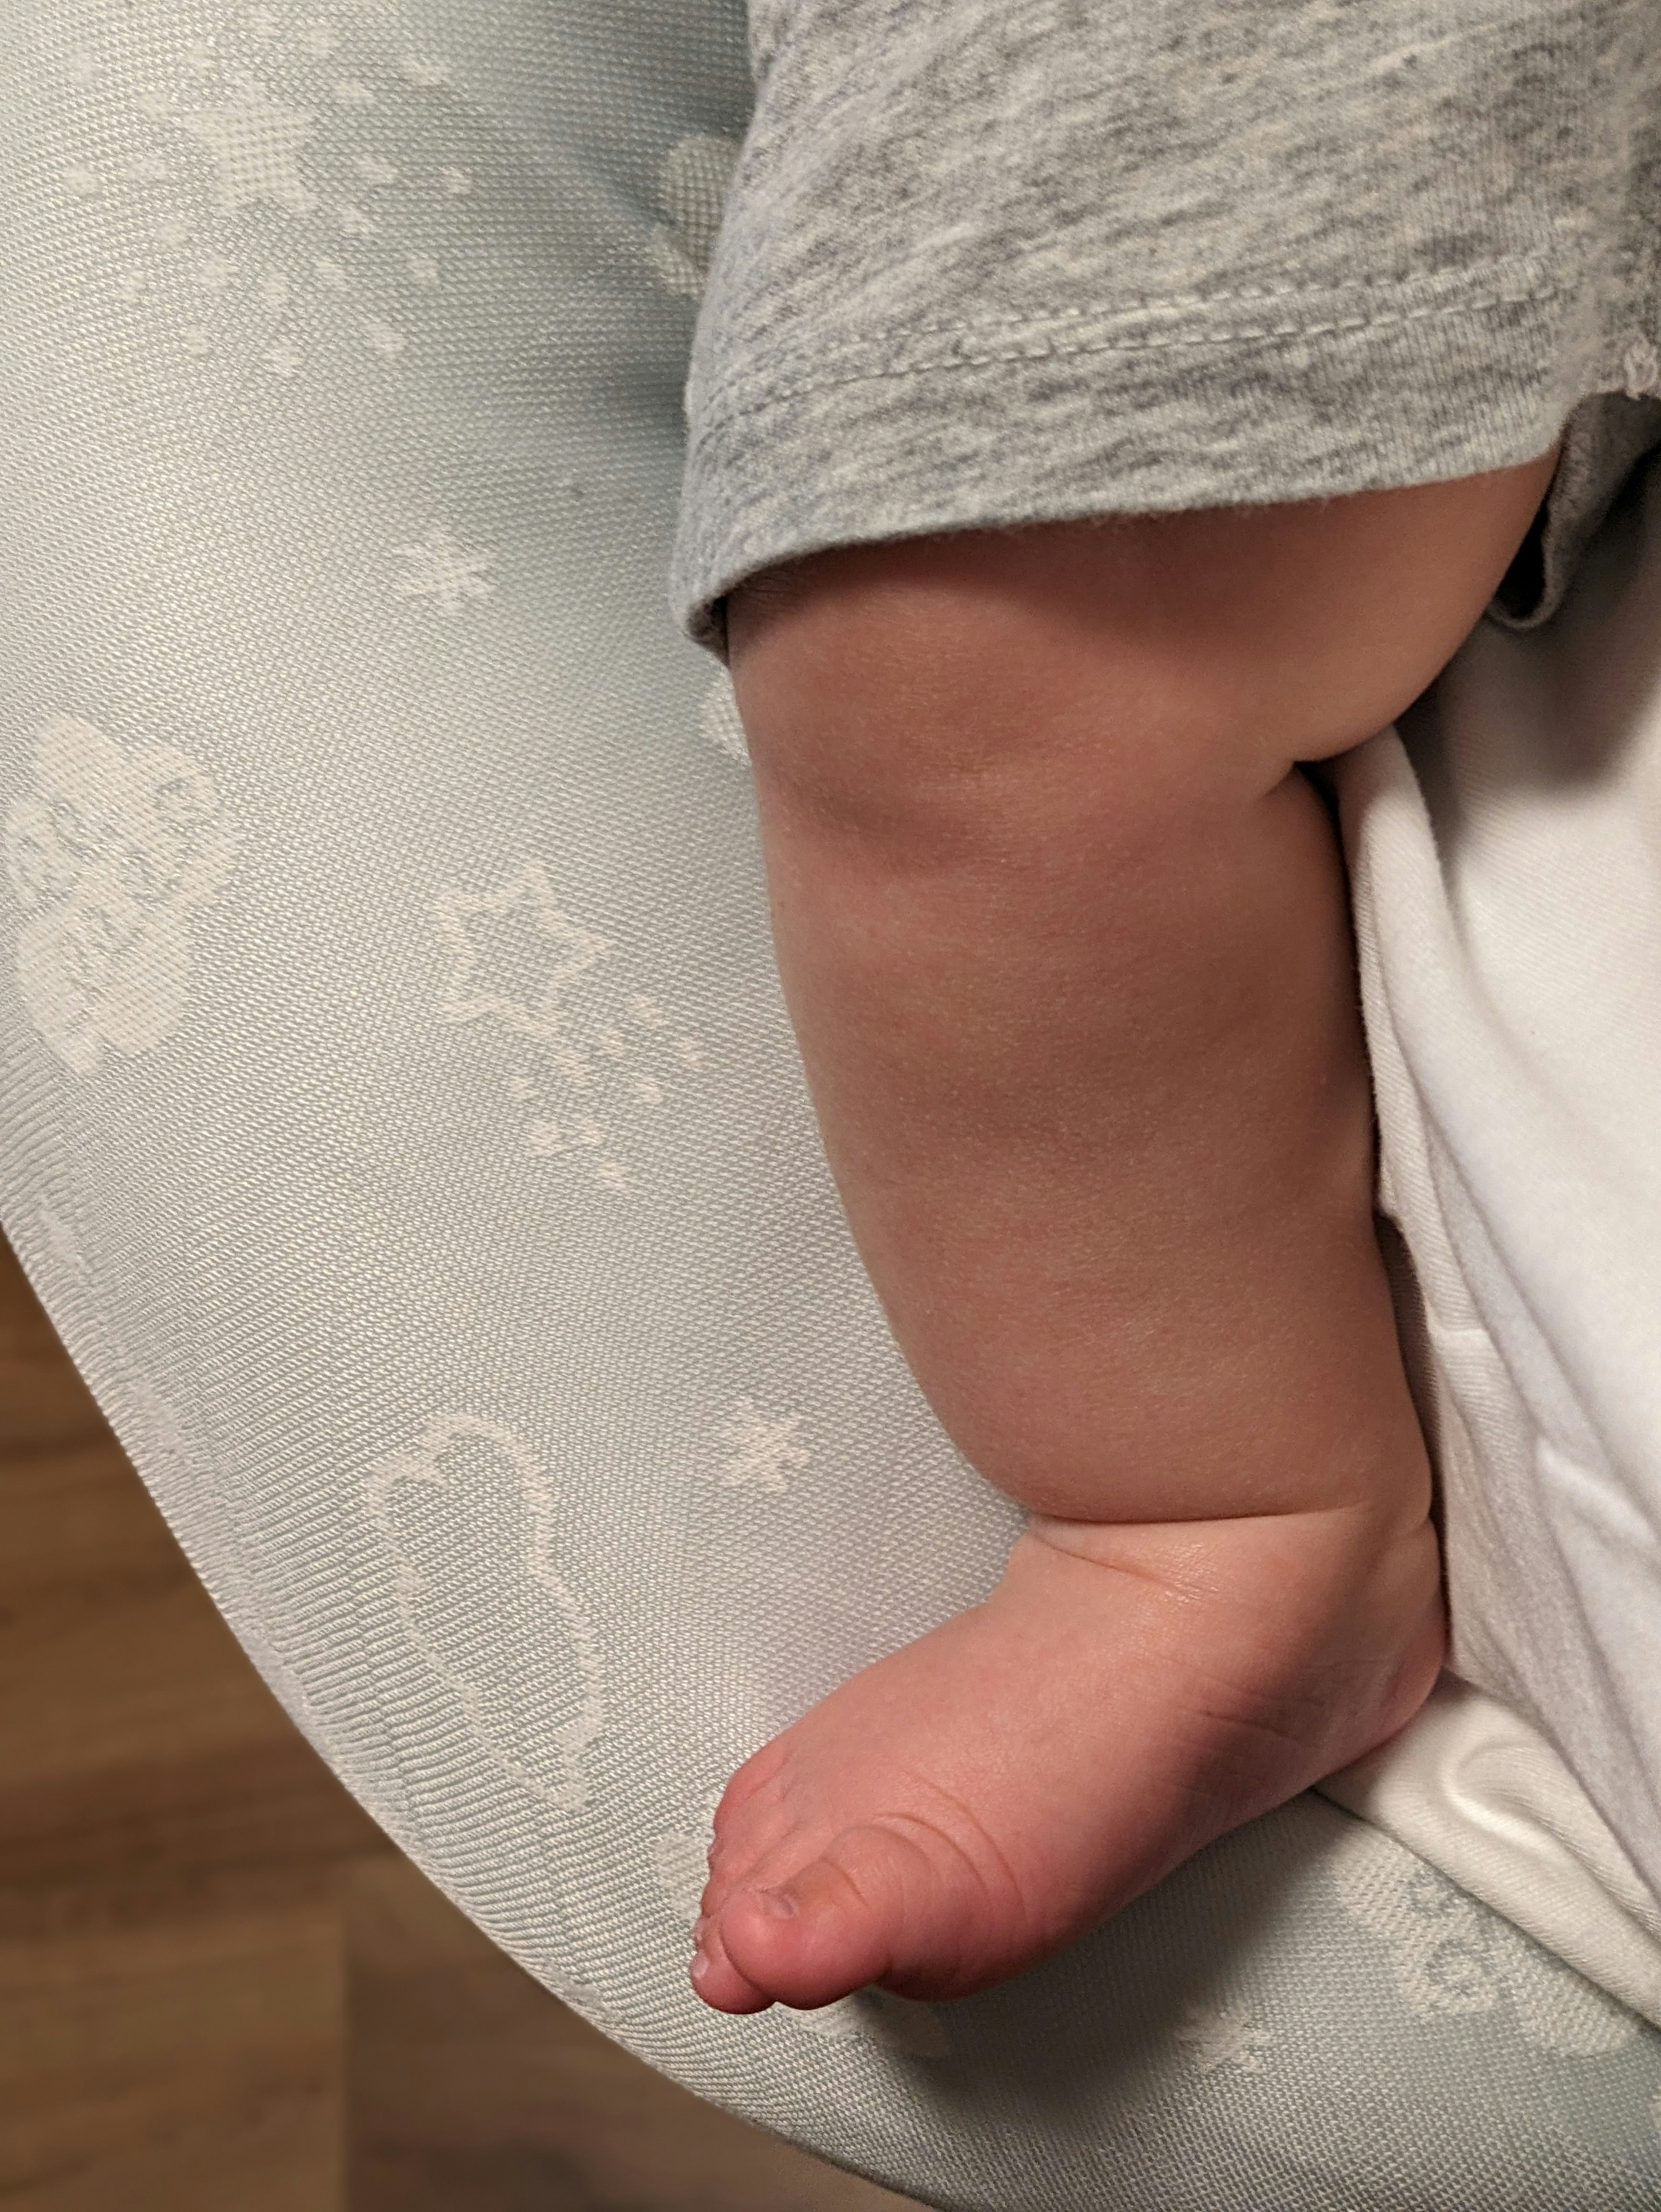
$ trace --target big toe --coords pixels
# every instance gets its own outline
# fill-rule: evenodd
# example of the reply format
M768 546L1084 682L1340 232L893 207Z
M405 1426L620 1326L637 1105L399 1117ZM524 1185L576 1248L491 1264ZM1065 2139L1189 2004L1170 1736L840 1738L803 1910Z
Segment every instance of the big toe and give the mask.
M891 1946L884 1914L834 1862L821 1858L776 1887L739 1890L719 1918L719 1941L732 1966L753 1987L793 2006L809 2008L828 2003L879 1978L889 1969Z
M878 1981L920 1995L946 1995L973 1963L965 1954L972 1917L928 1852L906 1836L878 1826L849 1830L814 1859L775 1886L740 1887L727 1899L717 1919L719 1942L732 1967L752 1987L795 2008L817 2008Z
M764 2010L776 2000L770 1991L758 1987L742 1973L727 1956L718 1924L701 1920L696 1931L697 1948L691 1968L691 1979L697 1994L715 2010L740 2015Z

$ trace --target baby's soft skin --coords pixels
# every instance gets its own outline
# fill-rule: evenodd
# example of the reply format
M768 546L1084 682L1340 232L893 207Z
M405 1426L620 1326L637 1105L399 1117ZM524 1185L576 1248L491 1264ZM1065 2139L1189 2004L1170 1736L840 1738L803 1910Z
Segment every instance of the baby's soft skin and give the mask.
M977 1470L1031 1511L993 1595L844 1685L745 1763L721 1802L692 1978L719 2010L819 2005L873 1982L911 1996L960 1996L1020 1970L1124 1905L1204 1844L1371 1749L1413 1717L1441 1664L1444 1624L1427 1456L1404 1379L1372 1213L1374 1133L1339 847L1323 800L1295 763L1334 756L1390 723L1439 672L1479 617L1548 487L1557 453L1482 477L1317 503L1050 524L838 547L762 574L728 602L731 666L754 763L780 971L830 1162L855 1239L902 1348L941 1422Z

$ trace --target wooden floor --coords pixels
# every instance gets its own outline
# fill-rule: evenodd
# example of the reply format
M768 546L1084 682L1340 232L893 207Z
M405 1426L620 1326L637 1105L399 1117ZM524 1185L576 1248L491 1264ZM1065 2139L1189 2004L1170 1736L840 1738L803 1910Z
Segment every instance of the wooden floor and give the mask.
M904 2203L702 2105L611 2045L529 1979L439 1896L334 1783L244 1660L96 1412L3 1244L0 1248L0 2203L9 2212L902 2212Z

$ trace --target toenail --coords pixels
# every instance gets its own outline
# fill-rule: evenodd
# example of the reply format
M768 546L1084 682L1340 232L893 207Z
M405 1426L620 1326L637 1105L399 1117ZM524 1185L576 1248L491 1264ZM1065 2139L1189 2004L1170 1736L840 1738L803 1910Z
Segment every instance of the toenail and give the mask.
M796 1917L799 1909L796 1900L786 1892L777 1889L757 1889L751 1893L754 1900L769 1915L782 1919Z
M701 1984L710 1971L711 1962L708 1955L700 1949L695 1955L691 1966L691 1978L694 1984Z
M703 1937L709 1924L709 1915L700 1915L696 1921L691 1930L695 1945L701 1945Z

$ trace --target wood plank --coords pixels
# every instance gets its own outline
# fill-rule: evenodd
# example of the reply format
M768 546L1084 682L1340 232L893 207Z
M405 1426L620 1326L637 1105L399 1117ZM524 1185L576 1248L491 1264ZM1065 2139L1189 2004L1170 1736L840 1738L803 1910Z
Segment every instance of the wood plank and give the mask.
M403 1858L358 1863L347 1874L344 1899L350 2018L350 2212L904 2212L908 2201L833 2167L703 2102L627 2053L557 2001L496 1948Z
M0 2199L17 2212L344 2212L344 1996L339 1899L332 1871L305 1880L245 1884L242 1893L80 1888L33 1896L26 1921L13 1908L0 1940Z

